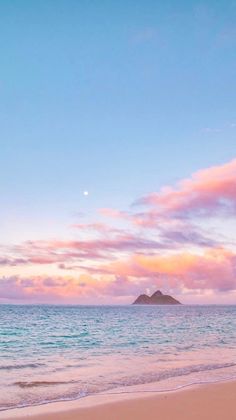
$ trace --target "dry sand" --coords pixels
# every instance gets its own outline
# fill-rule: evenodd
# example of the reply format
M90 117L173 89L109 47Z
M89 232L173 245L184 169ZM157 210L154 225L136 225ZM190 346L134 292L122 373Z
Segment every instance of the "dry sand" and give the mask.
M160 420L236 420L236 382L226 382L222 383L193 387L174 392L159 393L122 395L116 396L113 395L107 396L88 397L78 401L63 403L48 404L40 407L36 407L13 410L0 414L0 419L12 419L23 420L27 419L38 420Z

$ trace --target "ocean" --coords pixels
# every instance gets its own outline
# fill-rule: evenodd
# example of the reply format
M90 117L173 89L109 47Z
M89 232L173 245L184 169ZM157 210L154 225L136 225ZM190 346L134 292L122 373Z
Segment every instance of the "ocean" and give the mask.
M140 391L161 391L175 389L197 383L221 381L236 378L236 306L100 306L0 305L0 410L41 404L53 401L72 400L99 393L114 393Z

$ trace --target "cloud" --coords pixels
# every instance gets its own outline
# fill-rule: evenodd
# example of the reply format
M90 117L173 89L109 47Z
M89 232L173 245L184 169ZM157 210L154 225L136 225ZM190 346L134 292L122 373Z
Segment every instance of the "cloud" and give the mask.
M236 209L236 159L228 163L196 172L192 177L182 180L174 187L165 187L140 199L128 212L105 208L99 211L103 216L113 220L115 226L97 221L89 223L77 223L72 226L76 239L58 239L32 240L1 248L0 267L5 276L0 279L0 296L4 299L16 299L20 301L67 302L81 302L111 301L128 302L126 296L131 297L147 289L153 290L157 287L182 293L191 290L195 293L208 290L226 292L236 289L236 257L232 243L226 243L226 239L218 235L209 226L209 218L233 219ZM50 273L60 273L60 276L29 276L22 273L41 273L44 269ZM144 206L137 212L137 204ZM118 220L122 228L115 227ZM18 272L22 275L8 275Z
M79 230L77 231L87 232L91 231L91 232L100 234L105 235L124 234L125 231L121 229L116 228L108 225L104 223L79 223L72 225L72 228Z
M0 257L0 266L12 266L23 265L27 263L27 260L23 258L18 258L10 257L12 258L4 257Z
M0 258L0 266L10 267L17 266L32 266L47 265L56 266L62 270L80 270L84 263L91 263L91 270L99 262L111 261L134 254L154 255L158 252L168 250L177 250L181 246L182 248L192 246L207 247L216 246L217 242L209 237L202 230L182 221L172 221L164 221L152 235L148 234L144 231L133 232L122 229L113 228L104 224L95 223L74 225L77 231L86 233L84 240L41 240L27 241L15 246L9 247L7 251L8 255ZM91 239L86 238L89 230L94 237Z
M37 276L29 278L23 278L19 276L11 276L9 277L4 277L0 279L0 293L1 299L19 300L36 301L41 302L53 301L53 299L58 298L68 297L70 291L76 292L77 281L75 279L44 277Z
M181 244L182 247L191 245L204 247L215 246L216 242L208 237L203 233L195 228L182 222L175 223L171 222L161 226L158 231L154 236L148 236L144 233L139 233L125 232L125 230L108 228L98 224L80 225L75 228L86 230L91 228L92 232L99 232L99 236L93 239L77 240L43 240L27 241L10 249L15 257L4 258L0 259L0 265L10 266L25 265L55 265L64 270L79 269L82 265L84 261L89 261L94 263L100 261L110 261L125 256L135 254L146 254L151 255L164 250L171 250L178 249Z
M113 276L112 278L94 277L87 275L81 275L78 277L62 277L36 276L29 278L18 276L13 276L0 278L0 301L25 301L35 303L53 303L57 302L66 303L90 303L103 302L105 298L108 303L112 301L125 298L125 302L129 302L129 299L141 292L147 283L140 280L136 282L132 282L127 278L120 276Z
M128 213L124 211L116 210L118 209L106 208L101 208L100 210L99 208L99 213L104 216L109 218L120 219L124 219L129 217Z
M205 127L202 129L202 132L207 133L218 133L222 131L223 130L219 128Z
M213 248L206 250L202 255L187 252L174 254L149 256L145 255L134 255L127 259L113 262L107 265L101 265L102 274L106 273L112 275L139 278L160 279L170 288L201 289L221 290L223 291L236 289L236 253L222 248ZM97 271L99 274L99 267Z
M74 224L73 228L81 234L85 239L73 240L41 240L27 241L23 243L9 248L0 259L0 266L35 265L55 265L64 270L77 269L89 261L111 261L120 257L139 253L151 255L163 250L175 250L190 246L202 248L218 247L224 243L222 239L212 239L212 233L205 231L195 224L196 220L211 216L234 215L236 208L236 159L227 164L199 171L190 178L182 181L175 188L165 187L160 192L154 193L140 199L137 203L148 206L143 212L133 213L110 209L103 209L99 211L107 217L123 219L129 222L129 229L125 228L121 229L99 222Z
M105 236L89 240L69 240L65 241L59 240L44 241L44 240L27 241L17 246L14 246L11 251L16 255L20 256L17 258L8 258L0 259L0 265L36 264L42 265L55 264L59 264L62 268L64 263L80 262L86 260L110 260L117 254L138 252L143 253L149 252L162 249L166 247L166 245L160 241L135 235L131 233L122 232L114 236L110 235L107 236L107 230Z
M196 172L191 178L182 180L176 188L166 187L157 193L153 193L138 200L135 204L151 206L153 211L143 213L143 221L152 225L158 218L165 217L165 218L172 217L185 219L189 217L202 217L211 216L234 215L236 210L236 159L223 165L214 167Z
M211 291L227 293L236 289L236 254L228 250L222 249L209 249L201 255L190 253L181 253L169 255L157 255L153 256L133 255L126 259L113 262L99 267L91 273L81 275L77 277L69 276L38 276L26 277L16 276L4 277L0 279L0 296L2 301L51 302L78 303L120 302L131 303L134 297L147 289L152 290L159 288L166 290L172 290L179 295L187 292L197 293L211 290Z
M171 222L163 223L159 228L160 241L166 244L166 248L173 249L176 247L189 247L189 245L201 247L215 247L220 242L210 238L209 233L206 232L198 226L197 227L192 224L188 222L172 220Z

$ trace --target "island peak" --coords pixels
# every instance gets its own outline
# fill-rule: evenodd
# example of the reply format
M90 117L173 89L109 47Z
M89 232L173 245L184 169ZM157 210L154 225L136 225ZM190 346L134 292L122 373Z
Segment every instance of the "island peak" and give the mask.
M145 294L141 294L133 303L135 305L139 304L140 305L178 305L182 303L180 302L171 296L163 294L160 290L158 290L150 296L149 296Z
M158 291L154 292L152 296L151 297L151 298L155 298L157 296L163 296L163 294L160 290L156 290Z

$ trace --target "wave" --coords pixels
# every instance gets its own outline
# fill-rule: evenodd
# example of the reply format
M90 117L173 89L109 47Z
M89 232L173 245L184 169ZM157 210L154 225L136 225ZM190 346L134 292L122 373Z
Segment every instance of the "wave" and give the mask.
M120 378L114 382L101 383L95 390L94 387L87 384L83 384L79 381L19 381L12 384L21 388L25 389L63 385L75 385L81 383L77 390L73 389L73 393L68 392L68 395L58 395L58 398L50 398L28 402L23 402L18 405L5 406L0 407L0 412L3 411L13 409L46 404L54 402L65 401L71 401L80 399L88 396L118 394L132 394L137 393L166 392L173 391L190 386L203 384L207 384L236 379L236 373L229 376L225 376L220 378L214 378L207 380L193 378L191 374L210 371L218 370L226 368L235 367L236 363L230 363L214 364L189 366L181 368L169 369L163 372L155 372L143 374L138 376L126 377ZM163 388L141 389L132 389L131 386L144 386L151 383L155 384L173 378L183 377L184 376L189 376L189 381L184 384L179 384L173 381L173 386L164 386Z
M45 366L44 364L40 363L30 363L26 364L20 364L8 365L4 365L0 366L0 370L16 370L21 369L30 368L34 369L40 367Z
M13 406L0 407L0 412L8 411L14 409L18 409L30 407L41 406L52 403L62 402L66 402L75 401L87 397L91 397L99 395L115 395L145 393L155 393L159 394L164 393L177 391L186 388L193 386L203 385L207 385L228 382L226 381L231 381L236 380L236 376L232 375L232 376L219 379L210 380L206 380L202 381L203 380L194 381L181 385L177 385L173 387L169 388L159 389L153 389L145 390L147 389L131 390L131 392L128 388L122 391L116 391L114 388L114 391L101 392L92 394L87 394L89 393L82 392L75 397L71 396L64 396L59 398L53 399L49 399L43 400L39 402L28 404L29 403L24 404L24 403Z
M123 386L130 386L137 385L146 384L163 381L168 379L180 377L189 375L193 373L205 372L210 371L222 369L226 368L235 367L236 363L232 362L230 363L224 363L220 364L214 363L206 365L206 364L197 365L193 365L172 369L165 370L164 372L150 372L142 374L136 377L135 376L131 377L122 378L119 384L117 382L116 385Z
M226 382L230 381L234 381L236 380L236 376L232 376L219 379L209 380L201 380L195 381L180 385L177 385L173 387L161 389L147 389L149 390L144 389L136 390L138 389L133 390L129 391L131 390L126 389L122 391L118 391L114 390L113 392L109 391L105 393L106 392L102 392L98 394L101 395L119 395L126 394L147 393L161 393L172 392L186 388L193 386L201 385L214 384ZM96 394L92 395L88 395L91 396L95 396Z
M120 378L113 384L109 383L101 384L98 392L102 392L110 390L116 387L131 386L154 383L155 382L159 382L168 379L184 376L190 375L191 373L195 373L226 368L232 367L236 366L236 363L226 363L222 364L198 365L166 370L165 372L156 372L143 374L138 376L124 377ZM74 380L72 381L18 381L11 384L23 388L31 388L53 386L75 384L79 382ZM89 385L86 385L86 390L88 395L94 394L94 387L89 388Z
M75 382L71 381L34 381L30 382L26 381L19 381L12 384L18 386L21 388L26 388L41 387L57 385L70 384Z

